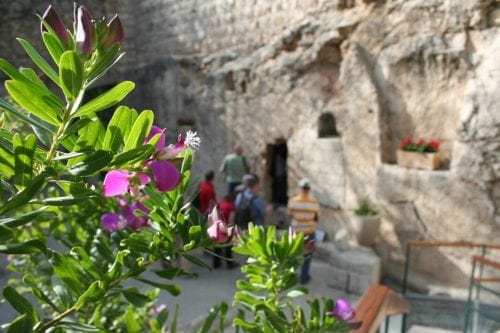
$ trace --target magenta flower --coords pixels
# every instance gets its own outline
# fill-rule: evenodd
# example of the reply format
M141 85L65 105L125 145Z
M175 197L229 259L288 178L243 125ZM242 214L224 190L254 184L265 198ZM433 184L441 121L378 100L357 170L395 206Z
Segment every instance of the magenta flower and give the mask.
M356 314L355 310L351 305L349 301L345 299L338 299L335 303L333 311L325 313L329 316L331 316L335 317L340 320L346 322L354 318Z
M104 49L108 49L116 43L122 43L125 37L124 29L122 24L117 14L110 21L107 25L107 30L105 38L102 42L102 46Z
M92 47L93 45L92 40L93 36L92 21L92 17L90 13L84 6L80 6L77 10L76 19L76 32L75 36L76 44L78 49L83 55L88 56L92 53Z
M42 17L43 20L40 27L43 36L43 32L48 31L43 21L52 29L59 39L62 42L66 45L69 45L69 35L67 30L62 20L58 14L50 4L44 13Z
M234 236L238 235L239 233L238 227L235 225L230 226L223 220L222 215L219 211L216 205L212 210L208 217L208 222L210 226L207 230L208 235L215 243L220 244L224 244L230 242Z
M107 173L104 180L103 186L104 196L109 197L124 194L128 192L133 196L137 196L139 192L141 186L149 183L150 179L146 174L142 173L131 172L127 170L112 170Z

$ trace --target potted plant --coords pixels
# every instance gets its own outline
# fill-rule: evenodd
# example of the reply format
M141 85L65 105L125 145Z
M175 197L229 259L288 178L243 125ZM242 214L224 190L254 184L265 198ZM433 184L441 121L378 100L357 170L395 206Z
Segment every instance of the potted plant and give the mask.
M370 246L374 244L378 235L381 221L379 212L366 198L360 201L358 207L354 210L354 214L351 219L351 225L353 230L357 236L358 244L366 246Z
M412 168L428 170L434 170L439 168L440 162L438 151L440 146L440 142L436 140L432 140L426 141L422 139L414 142L411 138L407 138L400 142L400 148L397 152L397 161L399 165L409 168Z

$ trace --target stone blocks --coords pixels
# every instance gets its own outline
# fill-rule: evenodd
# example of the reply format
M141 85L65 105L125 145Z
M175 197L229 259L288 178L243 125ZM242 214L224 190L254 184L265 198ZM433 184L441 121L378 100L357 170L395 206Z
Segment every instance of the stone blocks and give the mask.
M326 261L331 265L328 269L328 285L333 288L343 290L350 293L358 294L362 294L368 286L379 282L381 274L381 259L370 248L362 247L351 248L343 251L338 250L333 243L326 242L317 244L315 252L315 258Z

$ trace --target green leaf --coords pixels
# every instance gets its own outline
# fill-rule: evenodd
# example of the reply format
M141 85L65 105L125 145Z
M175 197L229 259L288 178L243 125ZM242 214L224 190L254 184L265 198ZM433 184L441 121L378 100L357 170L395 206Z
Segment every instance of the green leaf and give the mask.
M75 304L75 308L78 310L83 306L84 306L86 302L96 299L101 296L103 292L102 289L102 282L100 281L94 281L82 295L80 296Z
M7 61L5 59L1 58L0 59L0 70L1 70L12 79L21 81L25 80L25 77L13 66Z
M132 333L139 333L143 331L140 324L138 322L134 315L134 312L132 308L129 308L124 315L126 327L126 331Z
M122 293L127 300L129 302L136 307L143 308L147 303L151 302L150 298L140 293L136 287L131 287L133 288L129 288L121 290Z
M17 132L13 138L13 143L15 154L15 169L14 184L19 185L24 187L32 178L33 170L33 159L36 141L35 136L31 134L23 138Z
M221 312L221 317L224 317L227 312L228 306L225 302L220 302L222 303L218 304L210 309L210 313L205 320L203 325L201 329L197 332L204 333L209 333L212 326L219 312Z
M199 266L206 268L210 270L212 269L211 266L196 257L189 255L185 253L182 255L188 260Z
M45 87L45 85L41 79L39 78L37 74L33 69L29 68L21 68L19 71L26 79L30 81L36 85L40 87Z
M32 318L28 315L26 314L22 314L22 315L16 318L9 326L7 333L31 333L33 332L34 322Z
M15 174L15 157L11 142L9 142L3 138L0 138L0 172L4 178L8 179Z
M58 38L56 37L52 34L48 32L44 32L42 37L46 48L56 65L59 65L59 60L64 51L64 49Z
M6 226L2 225L0 225L0 242L5 242L13 238L14 236L14 234L12 230Z
M75 332L100 332L101 330L95 326L87 324L65 321L61 321L54 325L54 327L62 328L66 330L64 331Z
M14 197L10 198L4 206L0 208L0 215L2 215L13 209L17 208L29 202L38 192L44 185L47 179L47 175L41 174L33 178L26 188L21 192L17 193Z
M58 126L60 122L58 115L60 110L54 109L49 103L46 96L37 93L31 89L31 86L21 81L9 80L5 82L5 86L11 97L20 105L29 112L32 113L41 119L51 124Z
M169 292L171 295L176 296L180 294L181 290L179 286L178 285L164 284L153 281L146 279L138 277L135 277L134 279L153 286Z
M125 165L130 166L134 165L136 162L143 161L150 156L154 151L154 147L151 145L143 145L127 151L119 154L114 157L109 166L117 168Z
M59 80L58 76L56 72L45 60L36 50L31 44L22 38L18 38L18 40L21 44L24 49L33 62L55 83L60 86Z
M57 252L53 252L50 261L54 270L54 272L59 279L64 282L66 288L71 291L75 295L81 295L85 288L85 282L81 273L80 268L76 263L77 261L71 257L62 254Z
M54 206L64 206L73 205L93 199L97 199L97 195L93 193L87 195L71 196L72 195L59 197L46 198L39 200L38 199L30 201L30 203L45 204L43 205Z
M111 152L103 150L97 150L86 158L83 162L78 163L69 169L64 171L63 174L67 174L75 176L90 176L108 166L111 161L113 156Z
M44 242L37 239L27 241L19 243L0 244L0 253L9 254L27 254L43 252L43 253L47 253L47 248Z
M3 289L3 294L6 300L11 304L13 308L21 314L26 314L30 316L34 321L39 321L39 317L38 313L30 302L13 288L8 286Z
M308 294L308 290L305 288L297 288L299 289L289 291L286 296L292 298L303 296Z
M101 149L103 140L105 134L105 130L103 125L99 118L95 117L91 121L79 131L79 137L76 146L74 147L74 151L80 150L84 148L91 148L95 150Z
M32 124L31 127L33 131L36 136L42 143L44 145L47 147L50 147L52 143L53 137L56 130L55 127L53 130L49 131L45 130L45 129ZM48 127L52 127L53 126L49 124L37 117L33 114L29 114L28 117L34 119L36 122L41 123Z
M0 98L0 107L4 108L7 111L11 112L17 118L18 118L27 123L42 129L49 132L54 133L54 129L49 125L45 122L40 121L39 118L31 118L22 112L18 110L13 106L6 101L4 99Z
M154 120L154 113L150 110L145 110L140 113L134 124L128 137L126 140L124 149L125 151L130 150L144 144L144 141L149 133Z
M13 228L14 227L18 227L27 223L34 219L48 208L48 206L45 206L38 209L22 215L6 218L0 219L0 225L7 227Z
M53 310L57 312L61 312L61 310L52 301L45 293L37 284L32 276L28 274L23 277L23 281L29 286L34 296L43 302L49 305Z
M103 94L93 99L84 105L79 108L73 116L78 117L87 116L110 107L118 103L126 97L130 91L134 89L135 85L132 81L125 81L118 84Z
M92 79L92 82L100 77L113 65L120 59L123 54L117 57L118 53L120 49L120 44L114 44L113 46L106 50L102 52L93 66L88 75L88 78Z
M161 270L156 270L152 272L156 274L156 275L162 278L170 280L181 274L182 270L181 269L172 267L172 268Z
M103 149L109 150L117 152L125 142L125 138L129 135L131 129L138 116L137 112L134 110L124 106L119 106L115 111L108 125L105 136L103 142Z
M59 62L59 78L61 85L63 91L68 100L74 100L78 94L82 86L83 80L83 67L79 56L76 51L65 51L61 56Z

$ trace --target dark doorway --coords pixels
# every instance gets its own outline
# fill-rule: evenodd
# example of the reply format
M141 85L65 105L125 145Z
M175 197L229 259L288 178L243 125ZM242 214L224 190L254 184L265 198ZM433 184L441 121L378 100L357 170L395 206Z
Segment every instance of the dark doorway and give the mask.
M286 140L280 139L273 144L269 144L267 148L268 162L269 160L268 169L270 180L270 199L273 204L282 205L286 206L288 202L288 186L287 181L288 177L287 168L287 162L288 150Z

